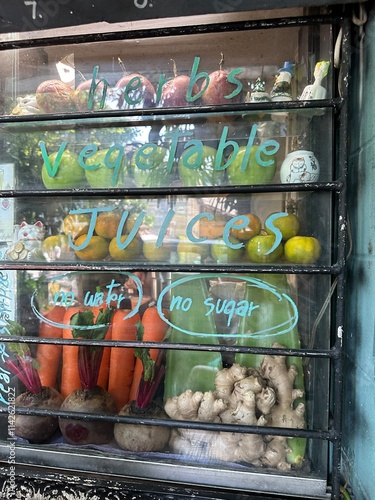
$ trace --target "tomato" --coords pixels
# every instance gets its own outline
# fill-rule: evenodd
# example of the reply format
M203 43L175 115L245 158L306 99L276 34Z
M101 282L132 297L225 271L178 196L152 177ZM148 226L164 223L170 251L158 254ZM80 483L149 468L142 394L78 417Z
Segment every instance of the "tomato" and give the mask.
M281 242L272 252L268 253L274 245L276 239L274 235L257 235L249 240L246 246L246 254L251 261L257 263L271 263L281 258L283 251L283 246Z
M291 238L285 243L284 250L285 257L289 262L299 264L312 264L317 261L321 254L321 246L319 240L314 237L308 236L296 236Z

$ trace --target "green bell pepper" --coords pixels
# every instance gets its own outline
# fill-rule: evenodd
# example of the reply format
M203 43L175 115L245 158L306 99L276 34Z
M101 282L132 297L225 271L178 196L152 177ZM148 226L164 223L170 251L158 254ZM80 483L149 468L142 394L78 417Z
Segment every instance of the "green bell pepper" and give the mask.
M168 330L167 339L171 343L219 344L217 337L214 319L212 314L206 315L207 311L204 305L204 301L208 296L208 290L206 280L192 275L176 274L172 276L172 282L176 285L171 287L172 296L171 301L170 322L173 326ZM189 389L194 392L199 391L203 392L215 390L215 374L222 369L222 360L220 352L202 351L168 350L166 356L166 370L164 390L164 400L176 396ZM183 304L190 304L190 307L182 307L173 302L175 296L180 297Z

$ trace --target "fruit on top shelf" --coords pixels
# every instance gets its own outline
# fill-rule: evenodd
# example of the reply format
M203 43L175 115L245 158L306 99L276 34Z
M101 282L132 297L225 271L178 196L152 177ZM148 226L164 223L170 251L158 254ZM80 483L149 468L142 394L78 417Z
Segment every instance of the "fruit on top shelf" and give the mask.
M199 88L197 84L191 80L190 76L186 75L178 75L177 68L175 61L172 58L174 77L166 81L161 88L160 99L157 95L158 104L162 107L175 107L188 106L192 104L197 104L197 99L194 98L199 92ZM160 93L160 85L158 91Z
M240 102L243 85L241 81L237 79L235 75L243 72L242 68L238 68L230 72L223 69L224 59L223 53L222 53L219 65L219 69L208 75L208 78L203 81L200 91L202 92L201 100L201 104L206 106L213 105L217 105Z
M76 107L74 97L74 90L67 84L58 79L53 79L42 82L36 89L36 101L40 110L44 113L64 113L76 111Z
M118 105L119 109L146 108L155 106L156 102L156 94L154 86L151 83L145 76L137 73L123 75L116 83L115 88L120 90L119 100Z
M73 98L74 102L76 106L77 110L81 111L94 110L101 109L104 105L104 98L105 86L104 82L97 79L93 80L94 79L89 79L82 82L76 87Z

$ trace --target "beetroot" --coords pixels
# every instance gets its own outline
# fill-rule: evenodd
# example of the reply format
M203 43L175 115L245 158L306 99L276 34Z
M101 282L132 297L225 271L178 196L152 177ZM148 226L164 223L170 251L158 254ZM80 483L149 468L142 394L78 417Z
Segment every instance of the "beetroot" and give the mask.
M112 396L105 390L97 385L100 366L103 353L103 346L91 345L80 345L78 349L78 370L82 388L74 391L66 397L61 406L61 410L89 414L112 415L117 412L116 404ZM59 426L65 440L70 444L79 445L108 443L113 437L113 423L92 421L86 419L79 419L59 418ZM109 308L101 309L96 318L92 310L79 311L71 317L70 323L73 327L72 332L72 338L90 340L103 340L109 327L113 310Z
M113 438L113 423L60 418L59 423L60 429L66 441L70 444L76 445L95 444L101 444L108 443ZM70 394L64 401L61 406L61 411L69 411L90 413L104 415L114 415L117 411L116 405L111 395L99 386L95 386L89 390L79 389Z
M15 434L20 437L26 439L31 443L41 443L47 441L54 433L58 428L58 418L51 416L40 416L15 414ZM15 401L16 406L26 407L34 409L59 410L63 400L61 394L55 389L48 387L43 387L41 391L35 394L29 391L24 392L17 397Z
M16 375L26 388L26 392L21 393L15 400L15 405L35 409L58 410L60 407L63 399L59 392L52 388L42 386L37 368L37 363L32 357L30 349L28 345L24 343L9 343L9 349L14 355L12 359L6 360L4 364L10 371ZM18 436L28 440L32 443L40 443L46 441L58 429L58 419L52 416L40 416L15 414L15 434ZM7 329L9 334L15 336L24 336L26 332L25 328L18 323L13 321L8 321Z

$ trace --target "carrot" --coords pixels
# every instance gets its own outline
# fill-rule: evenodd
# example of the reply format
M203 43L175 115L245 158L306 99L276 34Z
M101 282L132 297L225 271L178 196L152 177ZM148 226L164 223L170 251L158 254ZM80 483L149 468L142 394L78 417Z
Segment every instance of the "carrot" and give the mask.
M108 391L115 400L119 411L129 400L129 395L132 383L135 361L134 348L115 348L111 347L108 387ZM114 314L112 318L112 340L127 341L136 341L136 323L141 320L138 313L129 318L125 318L131 311L128 309L119 309Z
M144 328L143 335L143 341L148 342L162 342L168 329L168 325L160 316L156 307L148 307L145 311L142 317L142 324ZM143 363L141 359L137 358L136 360L132 384L129 399L131 401L136 399L143 372ZM159 349L150 349L149 352L150 358L154 361L156 361L159 351ZM163 309L163 313L167 318L167 311Z
M103 352L98 379L98 385L107 391L108 386L109 370L110 363L111 347L104 347ZM106 332L105 340L111 340L112 336L112 324L108 329L107 334Z
M78 346L63 345L62 354L62 365L61 382L60 393L65 398L75 390L80 388L81 384L78 369ZM87 310L87 307L79 306L75 307L70 307L67 309L62 322L66 325L70 325L70 320L73 315L81 311ZM72 328L63 328L63 338L72 339Z
M62 346L61 345L47 344L39 344L37 348L37 359L39 376L42 386L56 388L58 371L60 366L60 362ZM39 329L39 338L62 338L63 333L62 328L48 324L47 322L41 321ZM51 322L62 324L66 309L65 307L56 305L51 308L45 313L44 317Z

